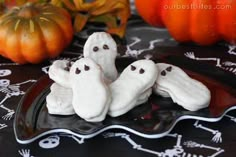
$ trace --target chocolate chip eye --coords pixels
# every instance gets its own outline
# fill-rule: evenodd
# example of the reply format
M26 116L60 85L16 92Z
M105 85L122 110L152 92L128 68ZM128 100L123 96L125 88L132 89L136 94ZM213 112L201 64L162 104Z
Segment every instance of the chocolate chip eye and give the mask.
M78 74L82 71L78 69L80 68L76 68L75 74Z
M132 65L131 64L131 69L132 71L136 70L136 67Z
M67 62L69 63L66 63L66 68L65 66L64 70L69 71L72 65L71 62Z
M96 52L100 49L96 46L94 48L93 46L93 51Z
M146 71L145 70L141 68L139 71L140 74L142 74Z
M108 45L104 44L103 47L103 49L108 50L109 49Z
M165 76L166 74L165 70L164 69L161 73L162 76Z
M84 70L87 71L91 68L90 67L86 65L84 65Z
M67 67L71 67L72 65L71 61L69 61L66 65Z
M165 69L169 72L172 70L172 67L170 66Z
M70 67L65 67L64 70L66 71L70 71Z

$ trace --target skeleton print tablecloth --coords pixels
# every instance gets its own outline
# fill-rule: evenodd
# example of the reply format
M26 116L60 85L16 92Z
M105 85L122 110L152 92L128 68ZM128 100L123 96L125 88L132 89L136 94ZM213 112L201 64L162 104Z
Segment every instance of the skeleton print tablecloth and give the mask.
M26 93L28 88L47 72L49 66L53 60L37 65L19 65L11 62L3 58L0 58L0 152L1 156L5 157L9 156L30 157L34 156L41 157L54 156L58 157L63 156L94 156L98 157L123 156L150 157L154 156L167 157L197 157L210 156L208 157L233 156L236 152L235 148L236 140L236 111L228 112L223 119L215 123L210 123L193 120L184 120L178 123L168 135L159 139L147 139L122 130L113 130L107 131L91 139L86 140L78 138L72 135L59 133L43 137L30 144L23 145L16 142L13 130L13 121L15 112L18 104L22 96ZM186 58L215 66L236 75L236 46L228 45L224 43L220 43L211 47L202 47L191 44L183 45L177 43L170 37L165 29L154 28L146 25L139 17L135 16L130 20L125 40L117 40L120 56L125 56L147 58L151 58L157 54L173 53L175 55L186 57ZM86 38L94 31L98 31L104 29L99 26L88 26L84 31L74 37L72 45L58 58L63 59L75 60L81 57L81 52Z

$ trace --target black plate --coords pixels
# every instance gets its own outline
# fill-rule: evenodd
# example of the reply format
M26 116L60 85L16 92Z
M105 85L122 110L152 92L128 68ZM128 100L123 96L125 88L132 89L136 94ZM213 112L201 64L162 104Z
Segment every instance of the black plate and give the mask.
M53 81L46 76L42 77L27 93L22 99L16 112L14 124L14 129L16 138L19 143L29 143L47 134L58 132L70 133L81 138L90 138L106 130L116 128L126 130L143 137L148 138L158 138L168 134L178 121L185 119L196 119L210 122L219 121L227 112L236 108L236 78L233 74L225 72L217 67L191 60L183 57L170 55L166 54L158 57L154 57L154 62L164 62L176 65L182 68L192 77L202 82L210 89L212 97L211 102L209 107L195 112L188 111L177 105L169 98L164 98L154 95L151 96L147 103L141 105L133 109L125 115L115 118L107 116L104 121L97 123L93 123L87 122L76 115L72 116L56 116L48 114L45 99L49 92L49 88ZM116 64L120 72L135 59L131 58L118 58Z

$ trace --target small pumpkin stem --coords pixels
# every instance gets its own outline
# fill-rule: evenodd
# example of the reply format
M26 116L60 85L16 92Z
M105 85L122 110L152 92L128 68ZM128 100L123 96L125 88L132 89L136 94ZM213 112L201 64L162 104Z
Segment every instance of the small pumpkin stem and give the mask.
M31 18L35 16L40 13L39 9L36 7L31 3L27 3L24 7L21 8L18 14L18 16L26 18Z

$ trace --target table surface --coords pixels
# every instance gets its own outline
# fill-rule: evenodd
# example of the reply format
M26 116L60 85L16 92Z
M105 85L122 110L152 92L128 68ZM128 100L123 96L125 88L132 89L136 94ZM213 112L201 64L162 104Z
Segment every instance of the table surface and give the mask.
M49 66L54 60L47 61L41 64L35 65L20 65L13 63L6 59L0 57L0 151L1 156L6 157L19 156L28 157L35 156L39 157L81 156L85 157L96 156L106 157L125 156L147 157L158 156L175 157L179 156L194 157L199 157L203 156L216 157L226 156L233 157L236 152L235 146L236 144L236 111L230 111L218 122L213 123L193 120L186 120L180 121L168 135L162 138L156 139L147 139L122 130L109 130L91 139L82 140L76 137L66 134L55 134L43 137L30 144L20 144L16 141L13 129L13 125L14 113L20 100L30 86L42 76L46 75ZM141 57L150 57L147 52L160 53L171 53L175 55L181 56L214 66L236 75L236 46L231 46L225 43L219 43L215 45L207 47L203 47L192 44L180 44L173 40L165 29L160 29L151 27L144 23L139 17L135 15L130 20L128 26L125 40L117 40L119 47L119 52L121 56L126 55L135 55L140 54ZM66 49L58 59L75 59L81 56L83 45L89 35L94 31L101 30L100 26L88 26L85 30L79 34L75 35L74 39L70 47ZM18 90L17 94L8 96L12 90ZM195 56L191 58L188 56Z

